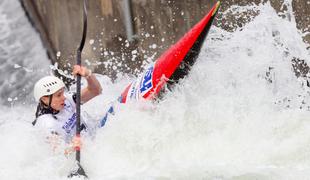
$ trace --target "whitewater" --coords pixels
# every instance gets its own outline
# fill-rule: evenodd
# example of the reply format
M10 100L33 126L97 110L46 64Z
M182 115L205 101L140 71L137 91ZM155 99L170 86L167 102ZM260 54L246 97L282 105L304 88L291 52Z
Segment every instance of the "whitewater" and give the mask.
M251 22L233 32L228 32L214 26L212 27L199 57L189 76L183 80L159 102L141 102L118 106L118 112L107 122L105 127L98 130L95 138L84 138L81 156L81 163L90 179L222 179L244 180L253 179L267 180L286 179L310 179L310 89L306 85L306 78L297 78L292 68L292 58L298 58L310 63L310 52L303 40L293 18L280 18L270 4L261 5L241 7L235 6L231 9L239 12L253 9L260 13ZM67 179L74 157L65 157L61 150L53 152L39 132L32 125L36 105L33 100L30 85L43 75L51 73L49 62L38 36L27 20L17 0L0 1L0 33L1 60L6 66L1 65L1 94L8 84L2 83L8 79L24 80L17 75L20 70L26 79L23 84L28 88L15 88L14 92L1 95L0 138L0 179L22 180L44 180L48 179L57 180ZM127 76L122 77L113 82L106 76L97 74L103 89L103 93L82 107L94 120L102 117L105 111L132 79ZM28 97L21 101L19 94L23 94ZM292 16L290 5L287 13ZM35 44L29 46L26 42ZM13 16L12 12L19 12Z

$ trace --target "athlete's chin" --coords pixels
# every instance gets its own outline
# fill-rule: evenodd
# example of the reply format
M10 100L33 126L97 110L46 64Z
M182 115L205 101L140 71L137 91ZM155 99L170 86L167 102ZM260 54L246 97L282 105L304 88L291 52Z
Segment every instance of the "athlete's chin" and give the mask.
M54 109L58 111L59 111L63 109L64 108L64 104L60 104L59 106Z

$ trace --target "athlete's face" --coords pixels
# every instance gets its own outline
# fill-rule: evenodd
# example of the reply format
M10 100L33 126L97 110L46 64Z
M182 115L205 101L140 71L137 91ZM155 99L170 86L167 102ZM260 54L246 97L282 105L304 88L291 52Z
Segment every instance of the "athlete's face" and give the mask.
M64 105L65 98L64 93L64 88L63 88L59 90L53 94L52 98L51 107L55 110L59 111L59 110L63 109ZM42 101L46 104L48 105L49 103L49 96L44 96L43 98L42 96Z

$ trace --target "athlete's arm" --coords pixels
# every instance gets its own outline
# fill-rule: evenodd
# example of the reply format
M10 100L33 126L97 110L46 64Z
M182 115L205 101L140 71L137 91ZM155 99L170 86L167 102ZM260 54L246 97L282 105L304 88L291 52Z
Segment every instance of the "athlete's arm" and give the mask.
M75 75L80 74L81 76L86 78L88 84L87 87L81 90L81 99L82 103L85 103L94 97L100 94L101 94L102 89L100 84L96 78L91 72L90 70L85 67L81 66L75 65L73 69L73 75Z

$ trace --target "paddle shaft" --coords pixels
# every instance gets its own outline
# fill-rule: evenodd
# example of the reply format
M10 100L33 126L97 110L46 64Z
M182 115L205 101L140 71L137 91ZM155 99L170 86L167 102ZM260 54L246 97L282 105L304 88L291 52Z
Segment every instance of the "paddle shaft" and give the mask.
M81 103L81 77L78 73L77 77L76 104L76 136L79 137L80 137L81 127L81 120L80 116L81 108L80 109ZM81 55L85 42L87 31L87 10L86 6L87 4L87 0L84 0L83 9L83 33L82 40L81 40L79 48L77 50L77 54L76 61L77 65L81 65ZM76 159L79 163L80 161L80 148L76 148Z

